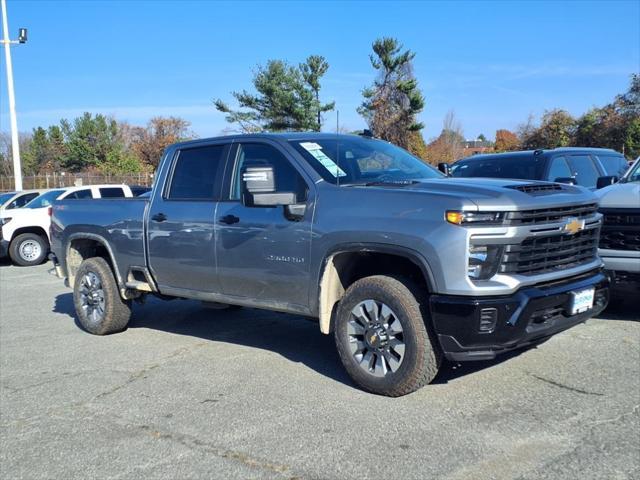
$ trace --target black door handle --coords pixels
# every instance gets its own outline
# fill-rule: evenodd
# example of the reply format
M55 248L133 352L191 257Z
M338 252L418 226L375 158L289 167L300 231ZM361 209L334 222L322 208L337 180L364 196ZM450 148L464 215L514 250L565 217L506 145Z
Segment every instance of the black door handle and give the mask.
M220 218L219 222L230 225L240 222L240 218L234 215L227 215L225 216Z
M158 222L164 222L167 218L165 214L161 213L157 213L151 217L152 220Z

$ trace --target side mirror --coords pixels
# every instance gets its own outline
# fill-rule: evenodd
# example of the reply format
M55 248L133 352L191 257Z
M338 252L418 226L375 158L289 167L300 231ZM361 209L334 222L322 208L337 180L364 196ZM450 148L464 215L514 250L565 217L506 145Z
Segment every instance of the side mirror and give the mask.
M574 185L577 185L577 183L574 177L557 177L554 181L554 182L559 183Z
M438 162L438 170L442 172L444 175L449 176L450 176L450 167L448 163L444 162L440 162L439 164Z
M603 188L607 186L611 185L615 183L619 180L617 176L602 176L597 179L597 189Z
M271 165L266 166L252 167L246 167L243 171L242 178L244 185L243 202L245 206L254 207L269 207L294 205L297 203L296 194L293 192L276 192L274 169Z

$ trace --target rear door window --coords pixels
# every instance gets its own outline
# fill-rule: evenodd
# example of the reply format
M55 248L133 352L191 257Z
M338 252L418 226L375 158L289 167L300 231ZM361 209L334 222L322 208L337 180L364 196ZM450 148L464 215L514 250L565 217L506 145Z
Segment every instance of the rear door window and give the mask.
M180 151L174 165L173 173L167 197L171 200L211 201L216 199L216 187L223 162L226 145L210 145L202 147L185 149Z
M607 175L612 176L622 177L626 171L628 166L626 159L621 155L596 155L596 156L604 168Z
M36 192L32 192L20 196L12 201L6 208L7 209L21 208L23 207L32 200L36 198L40 194Z
M547 179L550 181L554 181L559 178L564 178L573 177L572 172L564 156L560 156L552 159Z
M124 190L120 187L105 187L103 188L99 188L101 198L120 198L125 197Z
M82 189L84 190L79 190L71 193L64 198L66 199L89 199L93 198L92 193L90 189Z
M599 176L599 173L590 155L570 155L568 159L569 164L575 176L577 184L586 187L591 188L595 187Z

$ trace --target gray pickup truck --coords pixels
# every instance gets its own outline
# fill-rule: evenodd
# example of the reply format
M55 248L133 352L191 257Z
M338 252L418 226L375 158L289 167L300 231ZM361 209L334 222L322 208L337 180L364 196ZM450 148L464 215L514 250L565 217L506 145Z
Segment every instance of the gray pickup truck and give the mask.
M626 290L626 286L637 289L640 284L640 160L639 158L620 180L619 182L596 191L599 201L599 211L604 215L599 248L599 253L612 280L612 284L621 287Z
M601 219L594 194L579 186L505 179L448 178L400 148L380 140L353 135L296 133L231 136L176 144L166 149L149 199L60 201L53 206L51 233L52 258L58 274L73 290L78 320L87 331L100 335L124 330L129 322L131 302L152 295L289 312L318 319L321 333L333 334L341 361L356 384L371 392L392 396L408 394L433 380L444 358L454 361L493 359L499 353L535 343L587 319L604 309L608 301L608 281L597 253Z

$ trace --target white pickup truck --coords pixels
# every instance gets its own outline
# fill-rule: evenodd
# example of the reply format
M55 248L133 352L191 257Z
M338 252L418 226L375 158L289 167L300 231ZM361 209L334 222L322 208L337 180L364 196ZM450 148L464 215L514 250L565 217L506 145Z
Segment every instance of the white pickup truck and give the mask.
M43 262L49 251L49 229L51 221L50 212L50 207L55 200L70 199L86 199L132 197L133 193L128 185L94 185L53 189L41 194L21 208L0 211L0 258L8 255L15 264L22 266L36 265Z

